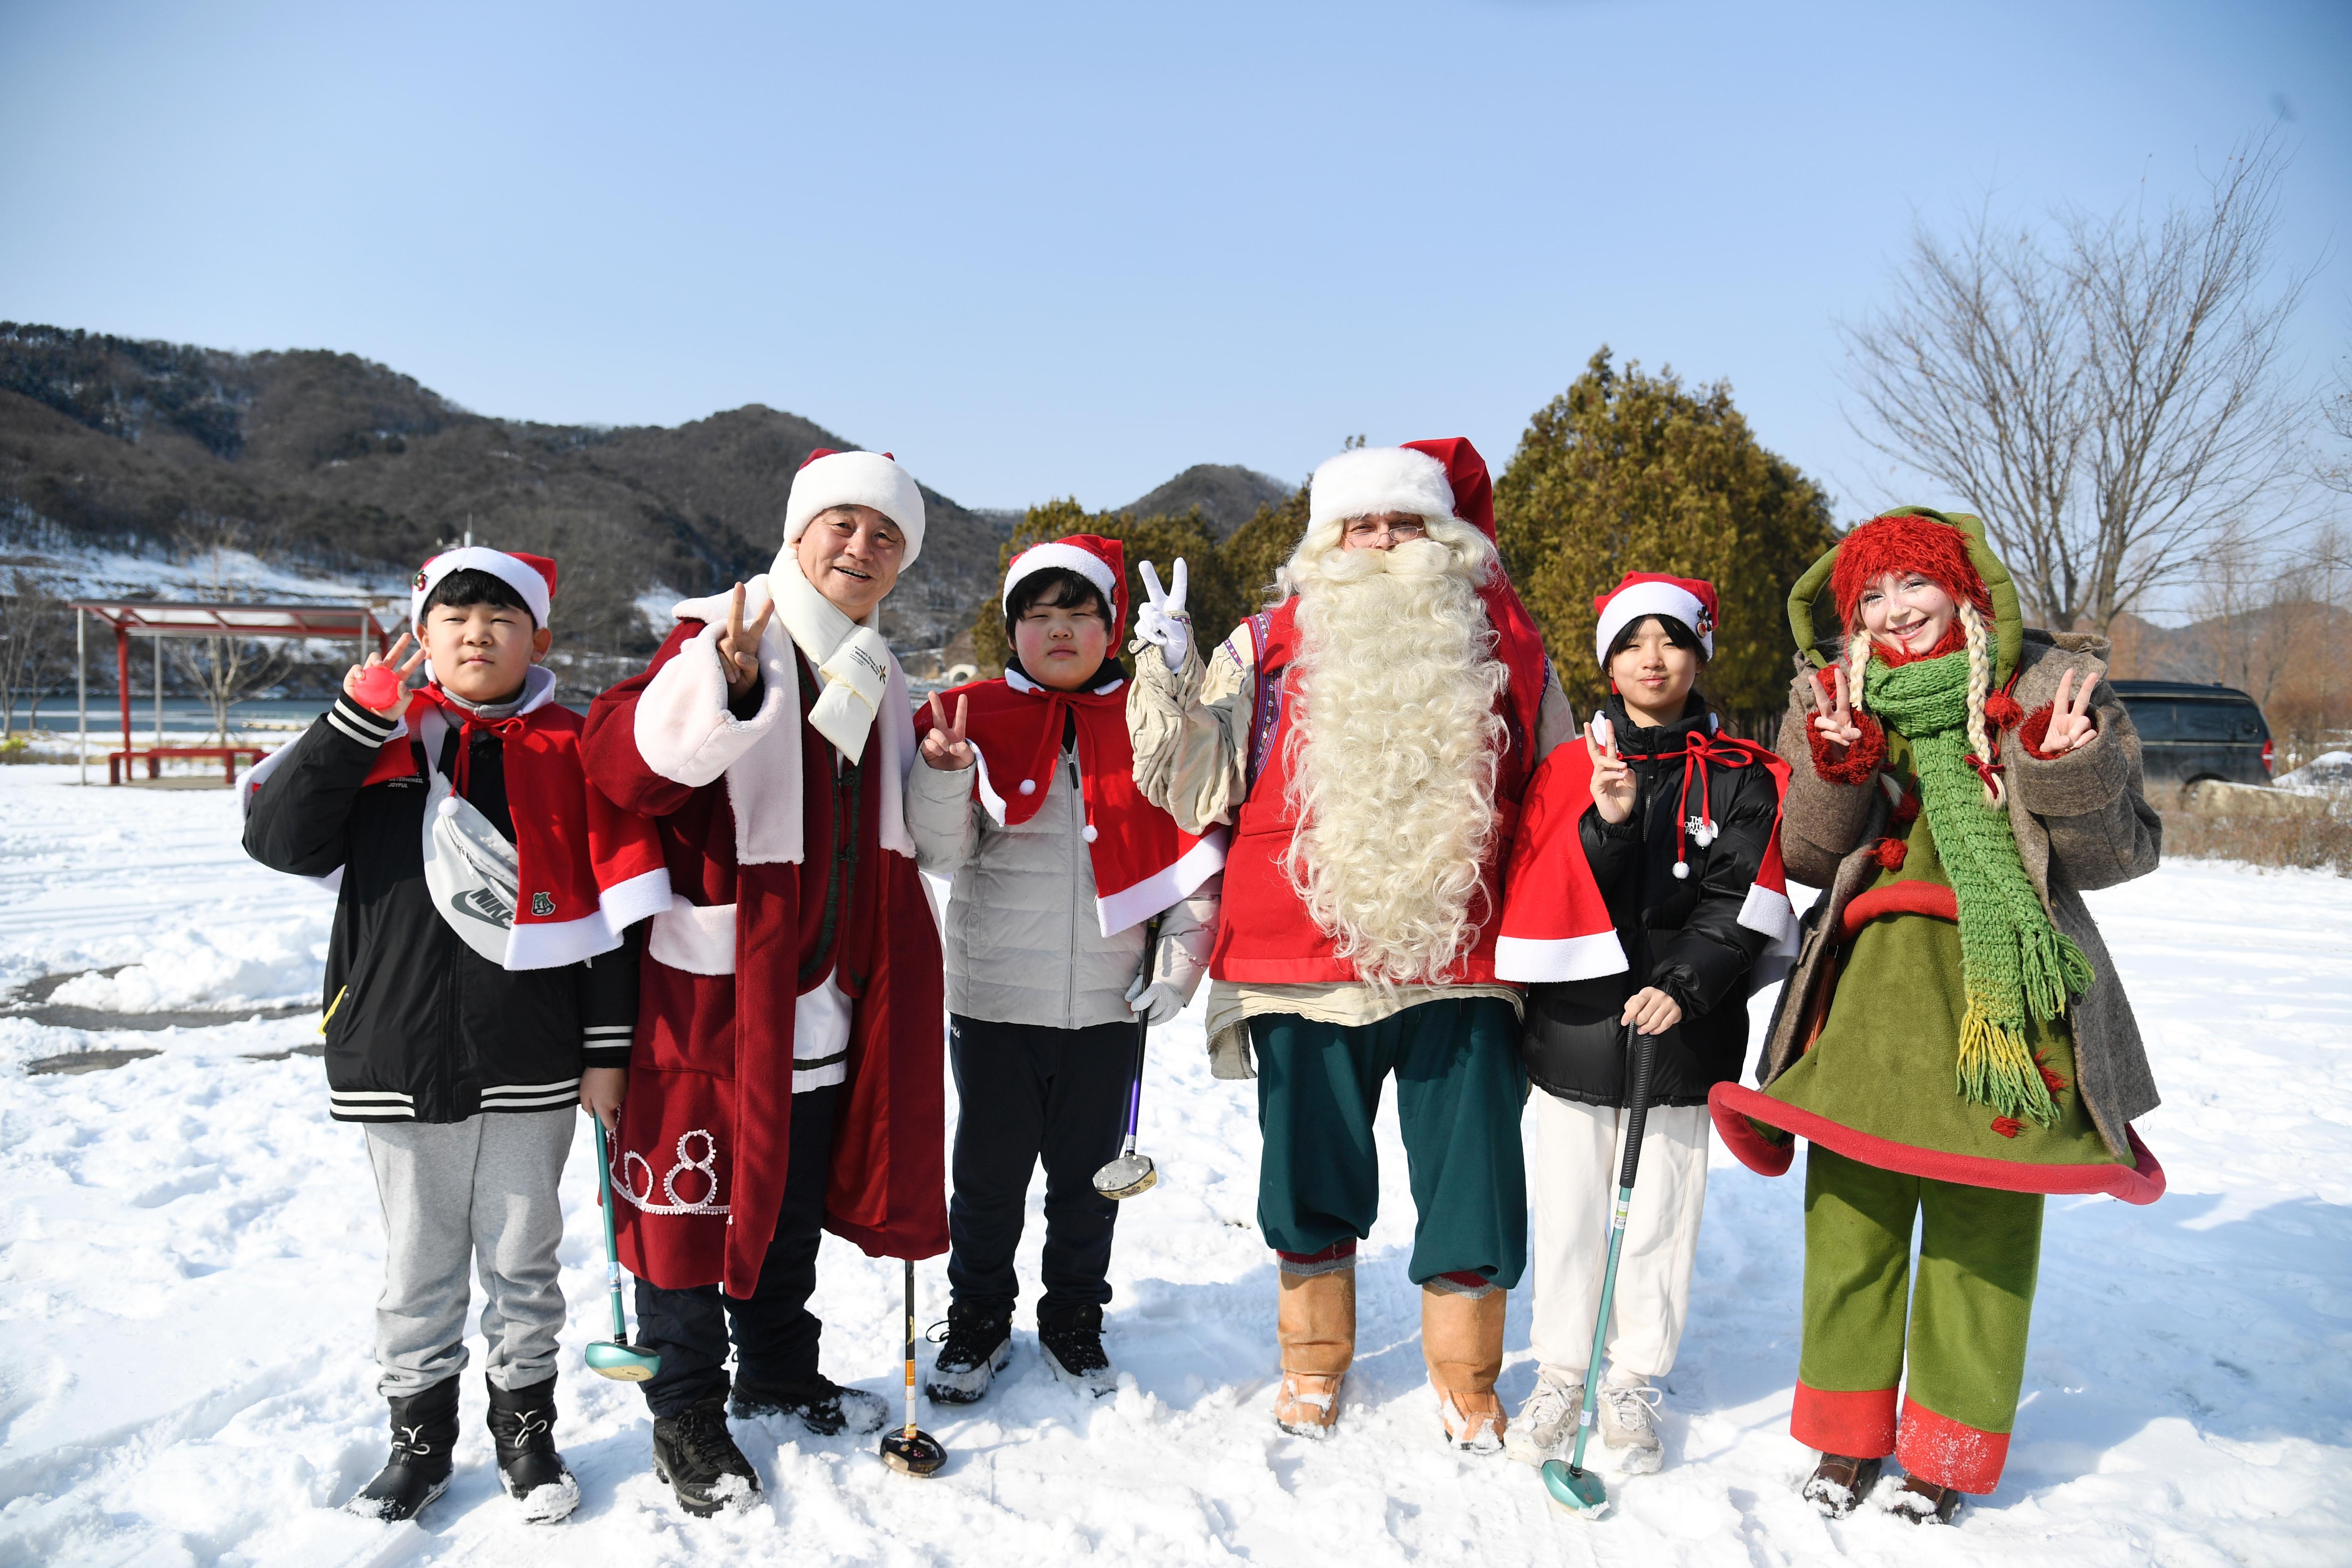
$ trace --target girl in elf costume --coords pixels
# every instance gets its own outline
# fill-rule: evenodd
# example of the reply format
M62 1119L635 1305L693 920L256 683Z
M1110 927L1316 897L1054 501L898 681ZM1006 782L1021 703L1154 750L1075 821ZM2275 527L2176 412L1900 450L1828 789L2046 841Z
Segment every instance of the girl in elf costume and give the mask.
M1907 1473L1890 1507L1911 1519L1950 1521L1965 1495L1992 1492L2000 1477L2019 1399L2046 1194L2105 1193L2143 1205L2162 1194L2163 1171L2128 1124L2159 1102L2137 1026L2082 893L2143 876L2158 863L2161 825L2143 795L2139 740L2105 678L2102 637L2021 630L2014 588L1975 518L1906 508L1862 523L1801 580L1789 600L1798 646L1822 668L1799 675L1778 745L1792 773L1782 833L1789 874L1824 889L1759 1064L1759 1090L1724 1083L1709 1096L1717 1130L1742 1162L1768 1175L1789 1168L1795 1135L1808 1139L1803 1340L1790 1430L1822 1454L1803 1491L1825 1513L1843 1516L1872 1489L1890 1452ZM1847 640L1833 666L1814 650L1814 601L1827 585ZM1916 1282L1907 1279L1913 1225L1921 1226Z
M1141 796L1133 783L1125 672L1114 658L1127 610L1123 546L1114 539L1076 534L1025 550L1010 563L1001 599L1013 655L1004 676L935 696L917 720L923 762L910 784L907 818L924 869L952 876L945 940L950 1059L959 1098L950 1210L951 1302L947 1336L926 1388L935 1402L977 1402L1009 1358L1017 1283L1013 1267L1032 1173L1042 1158L1047 1180L1038 1340L1055 1375L1099 1395L1116 1375L1100 1341L1117 1204L1094 1190L1092 1175L1119 1151L1140 1021L1167 1023L1194 993L1214 939L1224 830L1196 839Z
M1636 573L1597 600L1596 653L1612 691L1581 744L1559 747L1537 773L1509 860L1496 973L1529 984L1522 1051L1537 1089L1533 1342L1539 1380L1506 1436L1512 1457L1539 1464L1573 1438L1584 1394L1609 1238L1611 1201L1627 1128L1627 1027L1658 1037L1636 1200L1629 1214L1599 1403L1601 1434L1628 1472L1655 1470L1661 1458L1653 1382L1672 1369L1685 1317L1706 1183L1709 1089L1738 1078L1748 1039L1747 997L1788 971L1797 926L1779 868L1778 826L1789 768L1767 748L1726 736L1694 681L1713 652L1717 598L1711 583Z

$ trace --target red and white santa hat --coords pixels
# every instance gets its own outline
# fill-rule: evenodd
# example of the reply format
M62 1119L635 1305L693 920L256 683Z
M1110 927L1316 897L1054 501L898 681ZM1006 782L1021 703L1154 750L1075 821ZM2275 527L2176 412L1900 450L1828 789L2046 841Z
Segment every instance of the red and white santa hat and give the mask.
M1444 465L1438 458L1413 447L1366 447L1347 451L1318 466L1309 480L1309 530L1352 518L1395 512L1437 518L1455 517L1455 496Z
M1000 603L1007 612L1015 587L1025 578L1042 570L1061 569L1072 571L1099 589L1112 612L1111 637L1115 645L1126 622L1127 607L1123 543L1118 540L1089 534L1075 534L1032 546L1015 556L1007 569Z
M1612 644L1623 628L1648 616L1674 617L1696 634L1706 657L1713 658L1714 634L1719 606L1716 588L1710 582L1656 574L1627 574L1616 587L1593 600L1598 616L1595 644L1597 660L1605 669Z
M558 576L557 563L551 558L529 553L504 552L483 546L469 545L441 553L428 560L415 576L412 585L412 626L421 626L425 605L437 584L451 573L463 570L479 571L497 578L514 590L532 614L537 628L551 625L551 608Z
M887 452L840 451L822 447L813 450L794 477L786 505L784 544L794 545L815 516L833 507L858 504L875 509L898 525L906 542L900 570L912 566L920 552L925 531L925 507L918 482Z

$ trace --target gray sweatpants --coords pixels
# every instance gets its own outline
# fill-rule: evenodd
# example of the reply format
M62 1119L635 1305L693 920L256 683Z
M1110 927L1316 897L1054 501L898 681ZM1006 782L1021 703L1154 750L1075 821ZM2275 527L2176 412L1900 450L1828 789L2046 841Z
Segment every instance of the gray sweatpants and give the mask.
M469 1357L463 1337L471 1264L477 1264L487 1300L481 1317L488 1378L503 1390L530 1386L554 1374L558 1333L565 1320L557 1255L563 1228L558 1182L574 1135L577 1111L568 1107L559 1111L481 1114L453 1124L389 1123L367 1125L365 1134L386 1226L386 1280L376 1311L376 1354L382 1372L378 1390L388 1397L409 1395L462 1372Z

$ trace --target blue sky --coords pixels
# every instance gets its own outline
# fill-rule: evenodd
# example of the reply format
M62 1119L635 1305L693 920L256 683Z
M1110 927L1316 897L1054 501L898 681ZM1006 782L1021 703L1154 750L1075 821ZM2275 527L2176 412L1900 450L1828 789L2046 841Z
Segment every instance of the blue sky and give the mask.
M1842 512L1918 495L1871 457L1840 416L1836 321L1868 308L1916 216L1946 226L1979 200L2024 217L2063 199L2103 208L2188 194L2239 138L2275 127L2292 147L2283 260L2322 267L2295 330L2298 362L2315 384L2352 348L2352 15L2345 4L1890 5L1517 3L1133 5L149 5L12 2L0 7L0 317L242 349L335 347L387 363L477 411L539 420L673 424L754 400L804 415L861 444L893 449L934 487L971 505L1119 504L1194 461L1239 462L1295 479L1359 431L1380 442L1466 433L1500 469L1530 413L1569 384L1598 344L1699 380L1727 377L1763 439L1836 489Z

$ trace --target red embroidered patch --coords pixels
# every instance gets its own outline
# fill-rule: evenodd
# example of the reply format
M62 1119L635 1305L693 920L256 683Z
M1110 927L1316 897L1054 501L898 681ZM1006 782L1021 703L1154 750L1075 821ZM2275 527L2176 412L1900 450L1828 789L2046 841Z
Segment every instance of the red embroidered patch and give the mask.
M1904 841L1890 837L1879 838L1874 848L1874 858L1880 867L1888 870L1899 869L1905 862L1907 855L1907 846Z
M1893 810L1893 822L1899 826L1907 826L1916 820L1920 814L1921 808L1919 798L1916 794L1905 793Z
M2063 1092L2068 1088L2067 1082L2050 1067L2042 1053L2035 1053L2034 1061L2048 1091L2054 1096Z
M2019 1120L2006 1116L2000 1116L1994 1119L1990 1124L1991 1130L2004 1138L2014 1139L2021 1133L2022 1124Z

